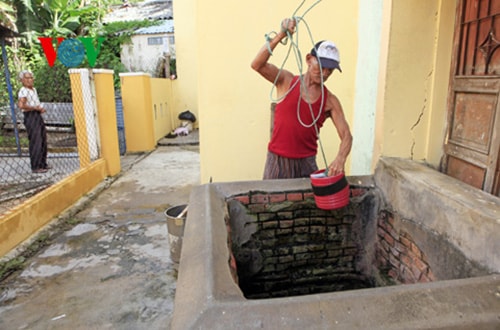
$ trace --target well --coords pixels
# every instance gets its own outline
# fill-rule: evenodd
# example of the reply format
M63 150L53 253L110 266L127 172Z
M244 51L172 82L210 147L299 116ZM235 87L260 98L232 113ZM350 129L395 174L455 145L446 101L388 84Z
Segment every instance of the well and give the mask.
M315 207L310 182L306 179L208 184L196 188L191 195L189 217L197 217L196 225L187 220L178 280L172 329L210 328L267 329L358 329L444 328L465 329L473 327L495 329L500 323L500 205L498 199L412 161L388 158L380 161L374 176L348 178L351 188L350 205L339 210L323 211Z

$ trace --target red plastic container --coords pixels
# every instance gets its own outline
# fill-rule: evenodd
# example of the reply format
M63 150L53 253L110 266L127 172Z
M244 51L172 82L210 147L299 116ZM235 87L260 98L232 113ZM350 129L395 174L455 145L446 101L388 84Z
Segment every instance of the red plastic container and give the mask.
M314 196L317 207L324 210L332 210L344 207L349 204L350 188L348 183L343 173L335 176L325 176L325 169L324 169L313 172L310 176Z

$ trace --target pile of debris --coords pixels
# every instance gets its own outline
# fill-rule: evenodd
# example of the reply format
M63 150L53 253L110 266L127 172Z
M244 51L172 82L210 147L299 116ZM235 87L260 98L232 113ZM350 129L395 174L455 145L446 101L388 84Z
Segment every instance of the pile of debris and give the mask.
M166 138L174 138L178 136L186 136L190 134L193 130L193 125L196 120L196 119L195 115L188 110L182 112L178 115L178 119L181 121L179 127L178 127L167 135Z

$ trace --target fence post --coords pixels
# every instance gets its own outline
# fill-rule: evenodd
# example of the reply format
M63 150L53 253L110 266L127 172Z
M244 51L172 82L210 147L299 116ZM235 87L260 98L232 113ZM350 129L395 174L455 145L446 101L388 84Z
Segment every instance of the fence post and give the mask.
M121 169L120 160L120 155L118 139L118 132L116 114L116 109L113 76L113 70L99 69L93 69L95 88L98 120L101 151L101 156L105 159L108 175L113 176L119 173Z
M90 164L92 160L98 159L97 135L94 115L94 105L90 83L89 69L69 69L69 74L70 78L73 104L77 143L78 152L79 152L80 167L84 168Z

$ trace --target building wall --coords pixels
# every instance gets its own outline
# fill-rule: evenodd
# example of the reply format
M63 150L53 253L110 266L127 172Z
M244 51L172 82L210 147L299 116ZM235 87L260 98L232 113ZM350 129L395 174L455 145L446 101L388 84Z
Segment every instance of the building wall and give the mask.
M440 2L437 27L436 42L436 48L434 60L435 73L432 88L432 93L430 99L431 108L433 109L429 119L429 129L427 133L428 138L427 140L426 161L435 167L439 167L440 162L444 152L443 147L447 126L446 120L447 118L448 93L450 80L451 64L456 8L458 0L445 0Z
M129 72L137 72L141 71L153 74L156 72L161 57L170 52L170 48L168 42L168 36L173 34L149 34L145 35L133 35L131 38L131 43L122 46L121 56L121 60ZM148 38L159 38L158 37L163 39L163 44L148 45Z
M349 2L338 0L303 3L280 0L271 2L260 0L244 5L218 0L208 2L188 0L175 3L178 82L179 107L188 106L199 117L201 176L202 182L252 180L261 179L269 140L270 118L270 105L274 98L272 84L266 81L249 67L257 51L265 44L265 34L279 29L281 20L292 15L301 16L308 24L299 24L299 48L303 58L315 41L331 38L339 47L343 72L335 72L325 85L339 97L354 136L353 149L346 165L346 174L371 174L380 156L386 155L427 161L437 167L441 156L446 119L446 101L456 0L423 1L419 0L397 1L388 0L370 1L361 0ZM327 162L331 162L337 154L339 142L334 126L329 122L322 128L321 139ZM300 70L293 53L287 57L288 44L277 46L270 62L296 72ZM318 155L318 165L324 168L325 162L320 151Z
M197 86L198 114L200 126L200 152L202 181L228 181L262 178L270 125L270 109L272 84L266 81L249 67L257 51L265 44L264 34L279 29L282 19L293 15L298 4L287 1L254 1L243 6L236 2L232 3L217 1L210 3L192 0L174 3L174 10L176 17L176 46L179 82L193 74L197 82L189 85ZM340 50L343 73L335 72L327 84L339 97L345 109L347 118L351 122L353 105L356 55L356 40L342 31L356 31L357 2L327 1L320 3L303 16L313 33L314 40L331 39L336 42ZM322 139L329 160L333 160L339 142L332 124L328 123L323 131ZM301 52L305 55L312 47L313 43L308 36L307 28L304 24L299 27ZM287 46L280 46L275 50L272 60L279 67L287 54ZM286 63L287 68L298 73L297 62L292 56ZM193 28L182 17L194 22L196 34L194 39L188 39ZM187 67L185 61L190 62L193 50L198 55L192 66ZM312 4L306 4L296 15L303 15ZM323 27L328 21L328 28Z
M179 113L186 110L193 112L198 120L194 126L199 126L198 88L199 80L198 74L199 68L199 57L204 55L207 51L198 52L198 34L197 30L199 25L196 9L196 0L173 1L173 8L176 18L175 23L176 63L178 79L176 79L176 83L172 85L173 105L172 110L176 118ZM202 28L200 34L203 35L206 27L201 25ZM176 56L180 52L183 57ZM178 16L181 21L176 21ZM180 40L176 37L180 35ZM181 32L177 33L178 28Z
M407 1L392 1L387 61L386 62L384 101L380 110L382 133L377 142L381 144L381 155L399 157L426 161L437 167L440 160L446 124L446 104L449 79L456 0L429 1L409 0Z
M351 162L350 175L362 175L371 173L374 162L374 154L375 132L376 129L375 120L377 112L377 98L379 90L379 86L383 86L384 80L379 81L378 77L385 77L379 73L384 72L385 67L381 59L387 50L387 43L383 43L384 9L384 0L359 0L358 30L363 32L358 34L357 42L357 46L360 50L356 65L364 70L356 70L355 99L352 132L356 132L355 139L355 146L351 152Z

